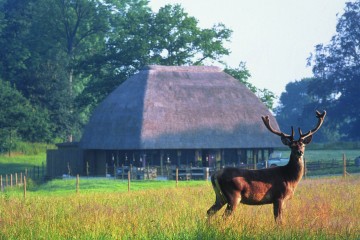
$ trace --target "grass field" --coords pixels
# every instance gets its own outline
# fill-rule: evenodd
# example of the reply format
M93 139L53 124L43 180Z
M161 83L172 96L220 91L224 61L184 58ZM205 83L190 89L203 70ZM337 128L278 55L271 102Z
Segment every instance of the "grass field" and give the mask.
M315 179L308 179L301 181L293 199L287 202L284 214L285 222L284 226L278 226L274 223L271 205L261 206L249 206L241 205L231 218L224 220L222 216L223 210L208 222L206 212L215 199L209 182L201 181L180 182L177 188L174 181L132 181L129 193L127 182L113 179L98 179L81 177L79 194L75 194L75 179L55 180L39 185L29 180L26 200L20 187L8 188L0 194L0 239L360 239L360 176L355 174L345 179L338 177ZM27 168L42 166L46 159L46 154L28 155L0 156L0 174L19 172ZM343 152L350 161L360 155L360 150L307 150L305 154L307 162L341 160Z
M7 174L19 172L24 172L26 168L27 169L31 169L34 167L39 167L43 165L41 164L46 164L46 153L39 153L41 154L31 155L23 155L19 154L17 155L13 155L10 157L7 155L0 155L0 175L5 174Z
M233 216L226 220L222 216L223 210L208 222L206 218L206 211L212 204L214 200L214 195L209 182L197 181L179 182L179 186L175 187L175 181L144 181L131 183L131 191L127 193L127 181L100 179L80 179L80 192L75 194L75 179L53 181L43 185L30 187L25 200L21 188L14 188L0 194L0 239L7 239L360 239L360 176L354 176L346 179L336 178L310 179L301 181L293 199L287 202L284 214L285 224L279 227L274 223L271 205L261 206L249 206L241 205Z

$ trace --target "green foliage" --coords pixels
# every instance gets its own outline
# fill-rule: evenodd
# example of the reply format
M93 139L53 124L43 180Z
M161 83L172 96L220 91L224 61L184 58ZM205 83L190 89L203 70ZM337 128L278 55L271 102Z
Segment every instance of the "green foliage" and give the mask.
M287 132L291 132L291 126L294 126L295 128L300 127L304 132L308 131L314 127L317 121L315 117L315 110L323 111L315 106L313 106L314 101L308 94L309 85L316 80L313 78L305 78L298 81L288 83L285 88L285 92L282 93L280 97L280 104L275 110L276 118L279 125L282 131ZM334 131L330 132L328 127L326 125L329 120L329 116L327 116L324 124L314 137L313 140L315 142L327 142L329 141L334 142L339 140L339 139Z
M23 129L25 124L26 124L25 120L29 118L29 109L31 107L27 99L22 96L20 92L10 86L9 82L5 82L0 79L0 153L7 151L13 148L13 144L17 137L19 129Z
M309 94L313 97L314 101L313 107L315 105L328 110L328 116L331 121L327 124L332 131L337 131L341 133L340 137L345 140L359 140L360 124L360 111L358 106L360 105L359 91L360 87L360 76L359 69L360 65L359 50L360 28L359 20L360 8L360 0L346 3L345 11L343 15L339 17L336 29L337 33L332 38L328 45L320 44L316 46L314 55L310 57L309 64L313 64L313 70L316 80L309 85Z
M96 105L116 87L144 66L150 64L179 65L198 65L215 61L221 62L221 57L230 53L224 46L224 42L229 41L232 32L220 23L208 29L201 29L194 17L189 16L180 5L166 5L156 13L152 12L146 0L123 0L119 1L107 0L79 0L75 1L37 0L0 0L0 44L7 47L0 48L0 77L15 86L30 103L32 107L29 118L24 121L36 123L37 128L28 128L18 132L20 137L32 141L47 141L59 138L64 140L75 134L75 140L79 139L83 125L87 122L90 113Z
M228 41L232 32L222 24L215 25L210 29L201 29L197 26L198 22L194 17L189 17L188 15L180 5L167 5L159 9L158 13L154 15L152 22L153 22L150 34L153 45L151 51L153 52L153 56L151 56L150 63L165 65L185 65L190 64L201 65L204 61L209 59L215 61L220 60L223 55L228 55L230 51L223 46L223 41Z

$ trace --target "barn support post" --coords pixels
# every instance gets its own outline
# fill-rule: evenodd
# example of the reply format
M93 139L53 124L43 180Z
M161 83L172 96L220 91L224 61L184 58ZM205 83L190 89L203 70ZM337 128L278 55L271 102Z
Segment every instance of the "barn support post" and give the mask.
M161 176L164 176L163 168L163 164L164 152L162 151L160 151L160 170Z
M221 163L222 167L226 165L225 160L225 156L224 158L225 153L224 155L224 151L222 148L220 151Z
M178 167L176 167L176 187L178 187Z
M124 164L122 164L122 180L124 180Z
M69 177L71 175L71 171L70 164L68 161L67 165L68 175Z
M128 192L130 192L130 185L131 177L131 173L129 169L128 174Z
M238 162L238 166L242 165L241 164L241 150L239 149L237 149L237 154Z
M259 150L255 149L253 151L253 162L254 166L253 164L253 169L255 169L256 171L257 167L257 163L258 155L258 151Z
M114 162L114 180L116 180L116 164Z
M130 176L129 174L130 178L133 177L132 170L132 164L130 164L128 172L130 172Z
M90 162L86 161L86 174L88 178L89 176L89 163Z
M177 167L180 167L181 161L181 154L182 156L181 150L178 150L177 153Z

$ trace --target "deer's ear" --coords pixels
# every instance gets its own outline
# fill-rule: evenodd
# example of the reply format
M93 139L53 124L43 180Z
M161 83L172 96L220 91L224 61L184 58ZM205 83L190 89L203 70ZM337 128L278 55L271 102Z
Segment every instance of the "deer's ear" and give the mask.
M307 145L308 144L312 141L312 136L314 135L311 135L309 136L304 139L303 138L303 143Z
M281 139L282 143L287 146L290 146L291 142L290 139L289 139L286 137L282 136Z

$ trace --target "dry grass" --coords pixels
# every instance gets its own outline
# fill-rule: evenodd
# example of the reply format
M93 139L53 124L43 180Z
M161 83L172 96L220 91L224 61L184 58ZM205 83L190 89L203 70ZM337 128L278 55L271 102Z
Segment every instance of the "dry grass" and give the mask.
M285 223L282 227L275 225L272 213L272 206L249 206L241 205L231 218L224 220L220 213L209 221L206 220L206 211L214 201L214 194L209 184L195 187L185 187L150 190L141 190L128 193L100 193L92 192L76 194L50 195L31 193L25 201L20 194L14 195L4 193L0 195L0 239L360 239L360 233L360 176L344 179L340 178L316 179L305 180L301 182L293 199L287 202L285 213Z

